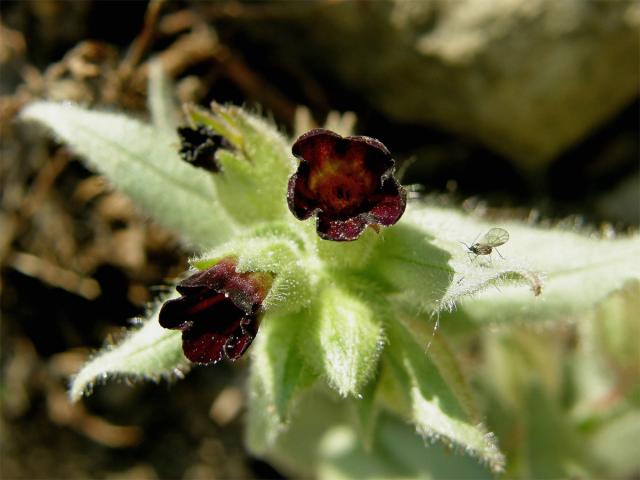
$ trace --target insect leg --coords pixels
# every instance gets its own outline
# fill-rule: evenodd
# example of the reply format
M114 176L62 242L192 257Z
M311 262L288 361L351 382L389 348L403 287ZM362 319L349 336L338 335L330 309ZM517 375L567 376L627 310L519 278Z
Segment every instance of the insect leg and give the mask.
M497 247L494 247L493 250L495 250L502 259L504 259L504 258L498 250Z

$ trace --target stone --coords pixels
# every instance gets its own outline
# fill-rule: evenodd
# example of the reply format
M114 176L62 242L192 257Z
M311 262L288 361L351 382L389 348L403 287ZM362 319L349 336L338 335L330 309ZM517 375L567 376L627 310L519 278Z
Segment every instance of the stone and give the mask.
M613 116L638 95L640 88L639 42L640 2L620 1L548 0L431 0L413 1L397 0L393 2L332 2L279 4L283 12L262 22L252 17L246 28L274 55L283 53L313 74L332 77L396 121L433 126L476 140L512 160L523 172L538 170Z

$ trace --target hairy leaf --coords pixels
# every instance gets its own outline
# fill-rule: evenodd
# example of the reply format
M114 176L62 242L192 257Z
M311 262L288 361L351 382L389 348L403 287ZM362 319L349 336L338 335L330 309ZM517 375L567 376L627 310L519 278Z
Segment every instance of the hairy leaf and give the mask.
M22 113L22 118L36 121L48 127L60 138L86 159L89 165L104 175L117 187L121 189L133 199L158 222L172 229L199 248L211 247L229 238L235 228L217 201L213 184L209 176L180 160L177 153L178 147L173 137L169 137L162 131L121 114L91 111L74 105L48 102L36 102L26 107Z
M401 290L395 295L398 301L412 306L416 312L441 311L447 319L447 312L458 306L462 307L455 315L464 315L478 322L532 322L566 318L591 308L608 294L622 287L627 280L640 277L640 242L637 236L608 240L560 229L545 229L510 221L491 223L474 219L452 210L431 207L414 203L409 208L399 228L385 231L385 241L380 243L380 270L391 286ZM509 231L510 239L490 255L474 256L460 241L469 244L497 225Z
M94 356L89 362L85 364L72 381L70 389L70 397L75 401L79 400L81 396L89 391L95 383L121 377L157 381L164 378L182 377L188 369L188 362L182 352L181 332L164 329L158 323L159 304L141 327L128 333L126 337L116 344L108 346Z
M192 260L191 264L199 269L207 269L222 258L230 256L238 257L238 272L269 272L274 275L272 285L263 305L264 310L279 314L297 311L309 304L312 296L310 288L309 275L298 243L294 240L295 236L274 227L261 232L252 231L249 236L241 236L210 251Z
M494 471L500 471L504 466L504 459L493 438L469 411L468 405L460 401L460 393L452 390L436 365L425 351L426 345L419 344L411 333L399 322L387 322L387 333L389 337L389 344L385 351L386 357L395 372L397 381L409 397L411 405L410 419L420 433L429 439L442 441L458 447L484 462Z
M440 375L470 419L474 421L480 422L480 410L477 404L474 393L460 364L442 331L420 319L399 314L398 318L411 333L414 338L428 353L430 359L437 368Z

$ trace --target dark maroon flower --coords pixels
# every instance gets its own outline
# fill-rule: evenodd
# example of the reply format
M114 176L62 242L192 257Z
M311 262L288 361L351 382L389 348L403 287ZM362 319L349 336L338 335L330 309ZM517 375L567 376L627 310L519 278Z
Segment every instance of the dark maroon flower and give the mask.
M183 160L192 165L213 172L218 172L220 169L215 157L216 152L223 144L224 140L222 136L216 134L210 129L204 126L198 126L197 128L185 127L181 127L177 129L181 144L179 154Z
M238 273L236 270L237 260L229 256L207 270L200 271L179 283L176 288L182 297L167 301L162 307L159 314L160 325L165 328L182 330L183 352L191 362L205 364L216 363L225 357L231 360L236 360L241 357L253 340L258 331L262 304L271 286L272 276L267 273Z
M287 197L289 208L296 218L304 220L313 215L317 215L316 228L321 238L329 240L348 241L357 239L369 224L376 229L378 225L389 226L395 224L403 214L406 206L406 193L393 176L395 163L386 147L376 139L362 136L343 137L329 130L316 129L303 134L293 145L292 152L300 161L298 169L289 180Z

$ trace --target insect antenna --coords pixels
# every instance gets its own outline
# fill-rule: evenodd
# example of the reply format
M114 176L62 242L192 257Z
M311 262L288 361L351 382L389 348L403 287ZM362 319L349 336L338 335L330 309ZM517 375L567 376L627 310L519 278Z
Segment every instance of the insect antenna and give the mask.
M467 244L464 242L460 241L458 242L462 244L469 250L471 250L471 247Z
M474 253L471 247L473 244L471 246L465 243L466 242L459 241L459 243L463 244L467 249L466 253L469 259L469 260L473 262L477 257L478 255ZM470 256L472 255L476 255L474 257Z

